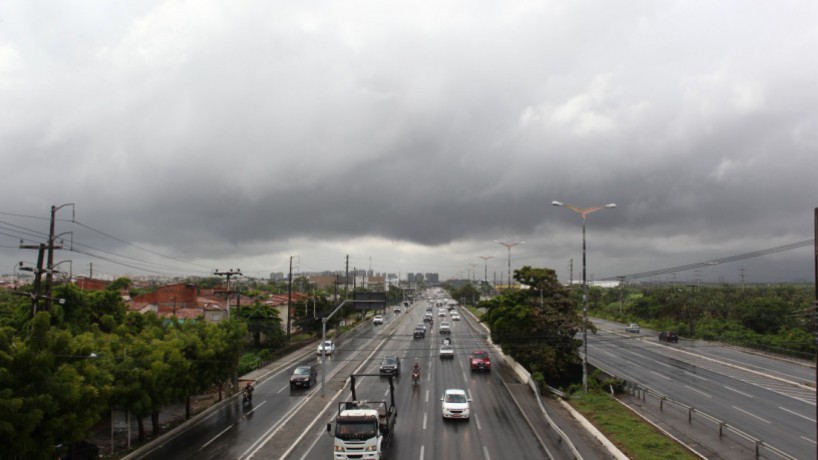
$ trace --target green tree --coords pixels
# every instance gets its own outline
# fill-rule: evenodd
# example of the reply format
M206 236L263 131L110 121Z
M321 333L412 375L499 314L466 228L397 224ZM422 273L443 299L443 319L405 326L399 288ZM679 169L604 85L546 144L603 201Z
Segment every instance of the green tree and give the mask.
M92 355L95 343L93 334L87 333L76 337L67 331L52 327L50 313L40 312L32 319L30 334L24 338L15 338L12 329L3 329L0 344L0 442L0 458L55 458L55 445L72 443L83 439L100 419L107 406L113 377Z
M578 375L580 360L578 352L580 342L574 338L581 325L581 319L569 291L559 283L554 270L546 268L533 268L527 266L515 271L515 279L530 289L510 290L479 305L488 309L482 318L491 328L492 340L533 374L540 373L550 384L561 385L574 381Z

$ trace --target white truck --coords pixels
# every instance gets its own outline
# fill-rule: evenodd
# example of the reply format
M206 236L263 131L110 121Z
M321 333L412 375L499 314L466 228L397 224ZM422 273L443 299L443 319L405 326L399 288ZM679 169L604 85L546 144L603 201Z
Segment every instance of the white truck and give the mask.
M359 376L380 376L380 374L351 374L352 400L338 403L338 413L335 420L335 429L333 434L332 423L327 423L327 432L333 436L334 459L338 460L357 459L382 459L393 433L397 415L397 411L394 402L394 387L392 376L388 376L390 389L390 402L384 401L367 401L357 400L355 389L355 378Z

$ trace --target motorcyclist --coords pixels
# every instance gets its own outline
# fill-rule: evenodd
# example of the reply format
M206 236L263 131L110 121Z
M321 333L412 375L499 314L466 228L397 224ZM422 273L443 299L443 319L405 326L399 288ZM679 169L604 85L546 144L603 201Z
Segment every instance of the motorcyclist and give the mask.
M415 361L412 368L412 373L413 379L418 380L420 379L420 369L419 362Z
M254 389L252 382L247 382L243 390L244 394L244 398L249 401L253 400L252 399L252 396Z

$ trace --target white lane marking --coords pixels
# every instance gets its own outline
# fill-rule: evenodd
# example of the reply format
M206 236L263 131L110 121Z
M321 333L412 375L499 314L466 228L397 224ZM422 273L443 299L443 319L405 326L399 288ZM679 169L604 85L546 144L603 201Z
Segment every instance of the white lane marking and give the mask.
M430 391L428 390L426 390L425 401L427 404L429 401L429 397Z
M477 416L477 414L474 414L473 416L475 420L478 430L482 430L481 425Z
M688 371L682 371L686 374L701 380L705 381L709 381L710 380L706 378L690 372Z
M685 385L685 387L692 391L694 391L703 395L709 398L712 398L712 396L702 391L692 387Z
M816 422L816 420L793 411L780 406L779 405L779 409L783 410L797 416L801 417L814 423Z
M669 381L673 380L672 379L664 375L654 371L650 370L650 372L656 375Z
M749 394L733 388L725 385L724 388L735 392L743 395L750 398L754 398L754 396Z
M420 455L419 459L422 460L424 459L424 454L425 446L423 445L421 445Z
M818 443L815 442L817 441L801 436L799 436L803 439L809 442L814 444L818 444Z
M200 447L199 451L203 450L204 449L213 442L217 439L223 434L233 428L233 424L232 424L226 428L219 433L214 437L212 438L206 443Z
M288 384L284 386L279 390L275 393L279 394L285 390L285 389L289 388L289 382Z
M425 430L426 430L427 426L427 414L428 413L424 412L423 423L422 429Z
M484 457L486 460L490 460L491 458L489 454L486 446L483 446Z
M735 406L731 406L735 409L746 414L764 422L771 424L771 422L758 416L753 414L749 412L739 408Z

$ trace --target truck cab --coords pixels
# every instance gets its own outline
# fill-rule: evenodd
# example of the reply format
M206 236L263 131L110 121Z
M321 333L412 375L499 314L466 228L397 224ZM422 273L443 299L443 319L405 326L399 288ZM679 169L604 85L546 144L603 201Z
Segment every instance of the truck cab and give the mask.
M356 395L355 386L356 377L367 376L375 376L379 374L350 374L350 384L352 392L352 401L338 402L338 413L335 419L335 431L332 430L332 423L327 423L327 433L333 437L333 459L338 460L361 459L374 459L379 460L383 458L384 450L390 442L397 416L397 410L394 400L394 390L393 375L388 375L390 401L374 401L358 400Z
M344 459L380 459L382 455L382 442L384 437L379 424L379 414L378 409L352 409L342 410L336 418L334 438L334 458L339 460ZM327 424L327 431L331 433L331 424Z

